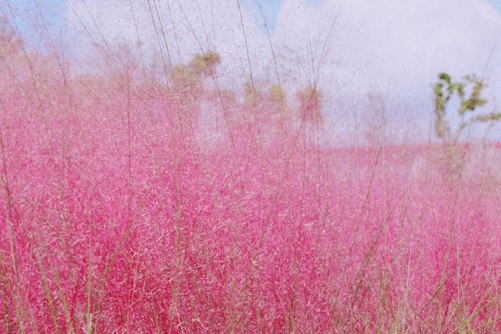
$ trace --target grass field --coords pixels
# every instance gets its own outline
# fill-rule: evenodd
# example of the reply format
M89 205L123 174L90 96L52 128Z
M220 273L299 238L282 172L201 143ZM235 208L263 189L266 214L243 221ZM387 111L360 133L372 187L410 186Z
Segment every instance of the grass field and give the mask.
M0 80L0 333L501 333L501 146L489 142L448 145L429 142L416 145L379 145L337 147L323 142L322 118L314 115L316 107L309 104L289 104L278 94L247 95L207 86L189 76L168 85L161 80L137 80L137 68L127 67L99 74L73 73L70 65L55 57L38 55L26 51L2 56Z

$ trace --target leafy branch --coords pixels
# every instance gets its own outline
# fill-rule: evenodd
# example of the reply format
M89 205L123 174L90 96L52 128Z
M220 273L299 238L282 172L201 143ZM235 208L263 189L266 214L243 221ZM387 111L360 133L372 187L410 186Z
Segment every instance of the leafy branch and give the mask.
M492 112L487 114L473 115L477 110L477 108L484 106L488 101L482 97L482 91L486 86L483 80L480 79L473 75L464 76L463 81L458 81L454 82L448 73L443 72L438 75L439 81L434 85L435 119L435 132L437 136L442 139L455 142L459 137L464 129L475 123L497 121L501 119L501 113ZM451 100L455 95L459 100L459 105L457 112L461 120L456 130L452 131L446 116L447 107Z

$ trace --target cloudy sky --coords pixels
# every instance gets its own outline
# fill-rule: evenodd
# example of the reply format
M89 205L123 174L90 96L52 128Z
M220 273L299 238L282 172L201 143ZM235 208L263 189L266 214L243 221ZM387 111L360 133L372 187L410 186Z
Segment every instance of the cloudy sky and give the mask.
M61 28L68 37L66 46L77 55L99 57L93 45L105 43L113 48L130 47L147 62L162 56L173 63L185 62L201 50L214 49L222 55L223 63L219 73L221 82L232 87L241 87L242 79L248 79L251 71L255 79L267 83L281 82L289 92L316 82L327 97L325 109L332 131L339 128L359 127L358 121L377 119L376 115L366 115L374 109L367 106L384 101L390 131L406 140L430 126L432 117L431 88L439 72L446 71L458 78L471 72L485 78L489 85L486 97L491 101L488 112L499 108L494 101L501 101L501 0L259 0L174 0L152 1L100 0L45 0L41 6L53 27ZM168 44L157 38L161 26ZM19 7L32 0L9 1Z

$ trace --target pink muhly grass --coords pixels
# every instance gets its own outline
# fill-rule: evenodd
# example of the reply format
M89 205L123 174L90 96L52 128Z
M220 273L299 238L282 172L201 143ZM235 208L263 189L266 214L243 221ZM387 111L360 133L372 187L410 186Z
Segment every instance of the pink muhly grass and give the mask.
M269 103L251 107L232 95L200 90L188 103L183 94L158 82L134 83L131 73L114 76L64 76L52 66L38 64L36 74L22 61L17 62L16 73L2 73L0 101L1 186L0 207L0 327L4 333L112 333L170 332L174 333L265 332L294 333L378 332L466 332L493 333L501 331L500 305L501 281L500 182L496 169L467 169L451 178L441 159L444 149L432 145L330 148L315 143L314 128L293 116L260 117L260 111L278 115L278 107ZM466 160L470 165L494 162L481 149L466 148ZM201 115L200 101L208 104L213 114ZM467 158L480 149L474 160ZM499 159L499 147L492 159Z

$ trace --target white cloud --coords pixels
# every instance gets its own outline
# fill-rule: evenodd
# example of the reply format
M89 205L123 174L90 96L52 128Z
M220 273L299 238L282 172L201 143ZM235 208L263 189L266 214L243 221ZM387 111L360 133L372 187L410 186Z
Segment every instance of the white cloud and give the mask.
M501 61L501 15L487 2L480 0L439 0L431 1L409 0L375 0L325 1L319 6L306 6L301 0L284 0L278 20L274 38L299 54L302 61L286 63L292 72L303 66L308 68L307 74L321 75L321 86L342 98L350 97L355 105L364 105L359 101L371 91L385 96L392 112L389 116L394 128L403 129L409 121L423 128L429 127L431 116L431 87L439 72L447 71L457 77L472 73L482 76L485 70L490 85L489 96L501 98ZM328 40L327 55L321 62L323 42ZM307 67L309 54L314 64L323 64L320 69L315 65ZM336 24L329 37L329 26L336 17ZM309 51L308 34L312 45Z
M389 116L394 128L403 129L404 122L413 121L426 128L431 120L430 89L439 71L447 71L457 76L473 73L483 75L485 69L490 86L489 97L501 98L501 15L485 0L436 0L432 1L412 0L327 0L320 2L297 0L283 0L271 39L282 82L291 90L319 79L319 85L331 99L330 107L351 105L348 112L329 110L328 115L344 127L353 121L353 110L368 93L381 94L386 98L391 112ZM202 49L215 49L222 55L221 81L236 88L249 77L246 46L240 15L236 1L214 0L150 1L150 5L157 4L172 61L176 63L187 60ZM85 7L81 1L69 0L70 5L78 15L78 19L70 10L66 17L70 26L78 28L80 19L93 35L95 41L102 42L96 26L111 45L126 44L142 51L145 58L151 59L160 52L157 36L160 26L155 11L156 33L147 1L135 1L132 12L129 1L111 0L87 0ZM246 3L241 14L254 76L276 82L275 65L268 39L262 28L263 23L256 10ZM142 44L138 48L134 17ZM162 39L162 52L167 55ZM80 40L81 45L91 45Z

